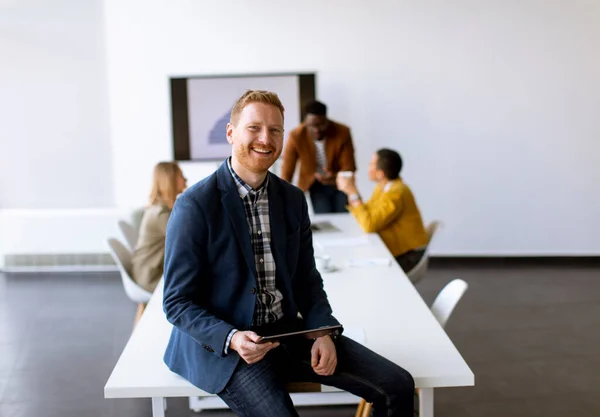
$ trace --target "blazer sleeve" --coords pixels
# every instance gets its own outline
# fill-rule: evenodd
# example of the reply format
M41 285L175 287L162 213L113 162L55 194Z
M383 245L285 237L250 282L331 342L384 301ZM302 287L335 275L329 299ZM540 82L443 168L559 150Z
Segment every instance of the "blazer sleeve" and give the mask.
M349 210L366 233L377 233L386 227L393 220L399 216L402 210L402 194L399 192L390 192L385 193L375 201L369 201L363 204L356 206L348 206Z
M340 157L340 171L356 171L356 165L352 137L349 129L345 138L341 146Z
M224 347L228 334L234 327L215 316L208 307L207 303L202 297L210 283L208 261L206 257L207 251L208 231L207 224L208 220L198 204L188 196L182 195L177 200L171 215L167 228L165 255L163 307L169 322L199 343L213 348L215 354L219 356L225 356Z
M296 166L298 156L296 135L292 132L290 134L286 143L283 155L283 161L281 171L281 178L288 182L291 182L293 177Z
M323 287L323 283L322 278L315 265L311 230L307 204L305 197L302 194L302 219L300 229L300 242L298 262L297 278L294 290L294 297L300 313L305 321L308 328L314 328L340 324L333 315L332 310Z

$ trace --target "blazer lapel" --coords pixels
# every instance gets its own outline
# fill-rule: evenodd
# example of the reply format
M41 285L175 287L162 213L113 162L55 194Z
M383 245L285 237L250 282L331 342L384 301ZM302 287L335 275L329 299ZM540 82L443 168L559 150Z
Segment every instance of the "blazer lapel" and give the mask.
M285 209L283 203L277 178L273 175L269 174L271 176L269 180L268 190L269 202L269 211L271 235L271 247L277 269L278 275L286 263L287 224L284 215Z
M306 152L307 156L306 159L306 163L303 159L301 162L303 164L312 164L312 166L316 166L316 147L313 140L308 131L308 129L306 129L305 134L305 138L304 142L306 147Z
M225 162L219 169L218 177L219 183L219 187L222 191L222 195L221 202L231 221L239 244L248 266L256 279L256 266L252 249L248 223L245 214L243 203L233 179Z

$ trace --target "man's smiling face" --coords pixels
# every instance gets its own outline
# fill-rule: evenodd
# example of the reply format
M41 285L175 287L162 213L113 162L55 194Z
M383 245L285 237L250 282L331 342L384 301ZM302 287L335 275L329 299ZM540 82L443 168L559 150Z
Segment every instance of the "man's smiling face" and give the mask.
M247 170L257 174L264 173L271 167L281 154L283 146L283 116L279 108L271 104L256 102L251 102L243 108L235 124L229 123L227 127L227 139L233 146L233 157Z

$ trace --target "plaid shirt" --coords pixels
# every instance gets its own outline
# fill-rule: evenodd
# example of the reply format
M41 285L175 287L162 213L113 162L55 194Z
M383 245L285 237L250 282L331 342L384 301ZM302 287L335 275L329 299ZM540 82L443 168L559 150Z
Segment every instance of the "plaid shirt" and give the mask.
M283 296L276 286L276 267L271 248L271 233L269 213L269 204L267 188L269 180L268 174L265 181L256 191L247 184L234 172L228 158L227 165L237 186L240 197L243 201L255 260L257 276L257 292L256 305L253 320L253 326L259 326L275 322L283 317L282 300Z
M319 141L317 140L314 141L317 172L323 172L327 167L327 160L325 148L325 144L326 138L324 138Z

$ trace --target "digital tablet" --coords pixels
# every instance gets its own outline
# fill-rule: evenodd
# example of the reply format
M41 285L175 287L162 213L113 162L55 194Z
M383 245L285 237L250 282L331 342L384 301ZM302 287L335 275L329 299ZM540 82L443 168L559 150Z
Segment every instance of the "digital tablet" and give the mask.
M314 329L300 331L280 334L276 335L268 336L261 337L257 343L260 344L264 343L281 341L287 339L296 337L300 337L308 339L314 339L335 333L339 334L344 327L341 325L335 325L333 326L326 326Z

